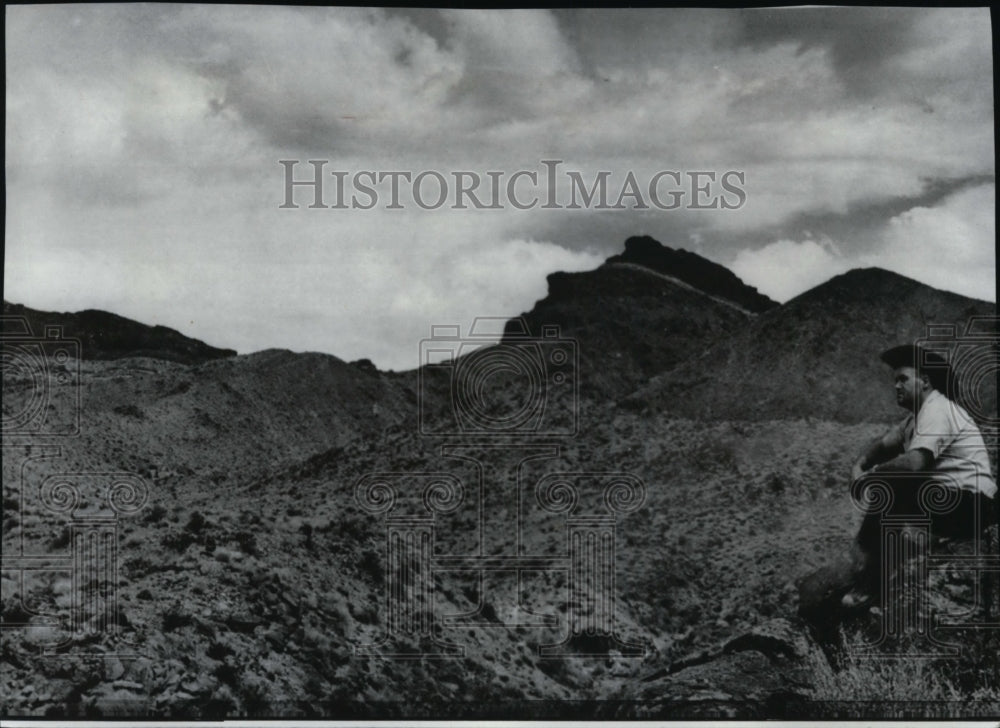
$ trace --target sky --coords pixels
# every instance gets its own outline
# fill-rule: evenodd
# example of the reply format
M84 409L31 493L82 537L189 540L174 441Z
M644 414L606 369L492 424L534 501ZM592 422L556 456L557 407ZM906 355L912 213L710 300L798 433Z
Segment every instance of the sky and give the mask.
M245 353L270 348L328 352L348 361L367 357L384 369L413 369L433 325L469 326L477 316L517 316L546 295L549 272L592 270L639 233L719 262L767 295L782 302L850 268L880 266L946 290L995 302L995 186L991 33L988 9L820 8L765 10L466 10L113 4L6 7L6 300L45 310L104 309ZM318 167L323 188L317 208L315 186L285 184L312 180Z

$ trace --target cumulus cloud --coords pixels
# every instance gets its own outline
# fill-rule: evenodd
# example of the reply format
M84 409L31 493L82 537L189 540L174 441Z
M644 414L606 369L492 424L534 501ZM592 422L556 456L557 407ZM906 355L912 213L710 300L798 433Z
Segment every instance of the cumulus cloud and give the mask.
M51 227L61 232L8 248L5 269L6 297L44 309L102 308L149 323L166 325L215 344L245 352L267 347L330 352L345 359L370 358L383 368L405 369L416 366L417 345L435 323L468 325L476 316L517 316L546 294L546 275L555 270L591 270L604 258L585 251L576 252L544 240L509 238L516 212L500 211L483 219L476 212L404 210L366 215L339 210L286 210L282 216L258 210L246 194L202 200L195 189L185 195L190 217L174 217L175 198L146 203L142 208L60 209L50 203L17 211L8 218L8 235L19 240L35 234L38 216L48 215ZM129 245L123 245L114 235L119 228L133 232ZM232 204L248 212L237 220L226 213ZM85 303L80 304L80 281L88 281ZM280 201L276 185L270 201L275 212ZM64 233L73 223L79 228L71 237Z
M429 318L453 321L472 312L514 316L543 295L547 272L594 267L632 234L647 233L676 248L691 243L779 300L851 266L880 265L972 295L987 296L995 269L991 44L987 10L845 9L762 11L491 11L130 4L9 7L7 11L7 163L6 296L32 305L67 310L98 306L245 351L270 346L317 349L401 368ZM567 211L281 210L283 174L278 159L317 159L338 170L518 171L555 158L591 179L601 170L612 172L615 193L629 170L645 180L660 170L745 172L746 204L737 210Z
M996 301L996 265L993 244L995 237L995 184L986 184L965 189L943 198L934 206L916 206L892 217L872 232L874 238L866 252L857 256L846 256L839 245L830 240L778 240L758 248L739 251L731 263L732 270L743 279L778 301L784 301L854 267L880 267L942 289L985 300Z
M746 282L758 288L761 292L782 303L846 270L850 267L831 242L810 240L797 241L787 240L778 240L757 250L739 251L731 265L731 269Z
M878 245L862 259L869 264L889 269L936 287L987 300L996 301L995 214L996 185L989 183L958 192L933 207L916 207L890 219L883 229Z

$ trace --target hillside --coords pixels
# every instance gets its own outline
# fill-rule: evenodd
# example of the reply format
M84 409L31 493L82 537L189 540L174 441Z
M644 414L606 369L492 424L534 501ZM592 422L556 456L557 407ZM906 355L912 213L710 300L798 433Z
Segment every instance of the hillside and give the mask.
M446 366L392 374L325 354L275 350L189 362L151 355L85 359L43 380L47 409L79 411L79 436L69 438L4 434L1 713L12 716L139 718L522 719L814 718L886 716L888 701L939 700L946 718L1000 713L1000 680L991 672L998 646L979 633L955 638L970 648L958 661L891 661L891 670L844 665L838 642L802 621L800 585L822 567L840 562L861 517L846 492L852 458L896 413L879 351L924 333L926 325L994 314L995 305L945 293L879 269L850 271L778 307L692 254L633 238L625 253L586 273L551 273L548 295L522 317L532 335L556 325L561 343L527 347L521 360L503 349L518 344L518 319L508 323L504 342ZM80 602L67 555L74 553L74 529L110 515L108 489L124 473L145 483L147 499L117 520L117 578L93 577L117 594L117 634L101 630L101 601ZM471 401L489 418L513 412L534 398L548 432L515 426L518 438L452 437ZM977 607L978 586L953 568L937 572L933 595L949 614L968 615ZM4 366L4 416L25 407L39 381L22 369ZM66 511L44 484L80 484L79 510ZM579 355L579 369L551 355L570 341ZM200 351L169 338L159 340L160 352ZM531 362L541 364L541 390L526 389ZM460 380L458 371L480 357L479 379ZM81 602L83 630L68 629ZM539 650L545 645L566 648L562 657Z
M844 422L884 421L899 416L892 393L890 373L878 357L888 347L927 336L931 324L952 324L960 339L972 317L996 317L996 305L935 289L889 271L871 268L852 270L806 292L779 307L762 314L732 336L695 355L670 372L657 376L627 399L631 405L684 417L754 420L806 417ZM975 394L985 412L996 412L996 383Z
M79 413L79 437L59 441L65 467L106 470L110 467L187 482L189 487L211 488L213 483L251 478L264 471L361 438L377 437L384 428L413 420L414 394L381 376L328 355L271 350L231 357L191 366L152 358L125 358L112 361L86 360L80 363L79 378L48 387L53 409ZM32 381L5 371L4 394L5 417L25 406ZM10 435L10 445L30 444L32 439Z
M150 326L107 312L96 310L87 310L75 313L59 313L38 311L19 304L4 301L2 314L6 317L21 317L27 320L30 330L41 338L48 326L62 327L62 336L80 341L82 359L106 360L140 356L188 364L192 364L234 356L236 351L216 348L163 326Z
M531 334L539 336L543 326L558 325L560 337L574 341L580 357L580 391L582 397L615 399L633 391L654 375L669 370L744 328L757 312L777 305L745 285L722 267L690 252L673 250L650 238L629 238L624 254L612 256L596 270L579 273L554 273L548 276L548 295L522 316ZM508 327L508 342L513 331ZM719 268L729 275L719 275Z

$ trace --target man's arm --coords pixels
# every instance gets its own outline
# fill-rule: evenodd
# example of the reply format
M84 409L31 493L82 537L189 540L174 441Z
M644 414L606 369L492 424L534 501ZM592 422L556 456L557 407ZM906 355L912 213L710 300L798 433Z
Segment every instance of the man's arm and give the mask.
M934 460L932 452L924 448L917 447L909 450L891 459L880 464L877 469L889 471L909 471L913 472L928 471L932 468Z
M861 477L874 466L889 461L893 461L902 457L906 457L907 453L903 453L897 428L893 428L871 442L860 455L853 465L852 470L852 481Z

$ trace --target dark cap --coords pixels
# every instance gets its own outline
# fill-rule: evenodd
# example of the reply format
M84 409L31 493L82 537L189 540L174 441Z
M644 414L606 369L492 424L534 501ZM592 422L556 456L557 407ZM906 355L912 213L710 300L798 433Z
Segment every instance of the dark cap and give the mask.
M932 386L938 391L952 399L957 395L957 385L950 366L947 360L937 352L922 348L914 344L905 344L888 349L881 354L881 360L892 368L911 367L915 369L918 375L927 375Z

